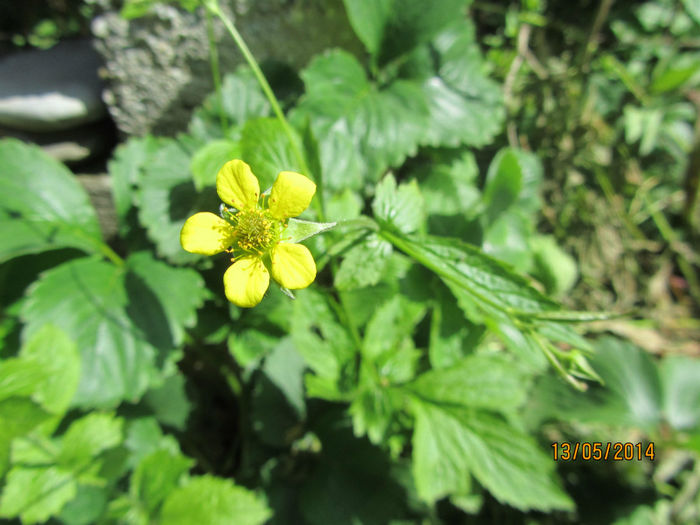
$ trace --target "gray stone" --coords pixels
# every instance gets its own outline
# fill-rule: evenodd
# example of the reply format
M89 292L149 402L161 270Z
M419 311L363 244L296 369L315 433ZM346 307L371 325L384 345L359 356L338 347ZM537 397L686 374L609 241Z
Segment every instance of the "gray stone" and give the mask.
M127 21L113 8L115 0L99 0L100 4L108 9L93 21L92 28L98 50L104 58L108 85L104 98L120 131L131 136L149 133L171 135L185 128L194 109L213 88L209 62L209 49L203 7L192 14L171 5L156 5L147 17ZM337 0L221 0L222 9L232 13L237 27L258 61L269 59L282 62L298 69L304 66L314 54L328 47L338 46L358 52L362 49L349 25L342 2ZM244 59L223 26L216 20L214 26L219 51L222 74L233 71Z
M0 61L0 125L22 131L55 131L67 129L103 118L106 113L101 97L102 86L98 74L100 59L88 40L82 39L62 42L48 50L38 50L22 51L8 56Z

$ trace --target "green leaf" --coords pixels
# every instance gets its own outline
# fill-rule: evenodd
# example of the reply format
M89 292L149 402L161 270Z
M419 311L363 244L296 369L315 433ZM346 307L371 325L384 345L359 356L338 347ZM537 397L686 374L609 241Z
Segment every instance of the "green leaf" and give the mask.
M258 118L247 122L242 130L240 145L241 158L247 162L259 180L261 190L263 191L272 186L279 172L284 171L302 172L302 166L300 166L293 147L283 125L276 118ZM298 151L301 151L301 138L294 133L294 141Z
M182 455L166 450L158 450L143 458L133 473L130 482L130 493L144 505L149 514L153 514L169 494L175 490L181 477L187 473L193 462Z
M376 219L404 233L412 233L421 227L425 219L424 202L417 184L415 180L397 185L396 181L392 174L388 174L377 186L372 208Z
M455 302L449 291L436 279L435 285L431 287L435 296L431 316L429 351L430 364L435 369L448 367L454 364L473 351L483 336L486 328L482 325L476 325L468 321Z
M191 479L186 485L171 492L164 503L161 512L161 522L176 525L190 525L194 523L213 525L228 525L234 520L237 525L257 525L266 522L271 515L271 511L261 499L248 490L234 484L229 480L208 476L202 476Z
M90 525L97 522L101 516L106 506L109 495L109 490L105 487L97 487L86 484L79 483L77 487L77 495L63 507L58 518L60 522L66 525Z
M353 420L353 427L355 435L359 437L366 435L372 443L379 445L386 442L388 432L397 412L401 409L404 396L399 390L384 387L375 383L361 388L349 408L349 412Z
M294 303L294 309L291 334L296 348L311 369L319 376L337 382L341 381L346 373L346 368L353 366L353 360L356 350L346 329L336 319L326 297L312 290L307 289L297 295L297 299Z
M297 243L313 236L331 229L337 225L337 222L322 223L291 218L288 221L288 225L282 234L282 238L287 242L293 243Z
M137 193L138 215L139 221L146 229L149 239L155 244L158 254L175 263L185 263L195 261L199 256L187 252L181 247L179 239L180 231L186 219L196 211L218 209L219 202L215 192L205 193L202 198L197 195L189 169L190 163L190 154L183 146L174 140L167 140L152 154L144 165L140 187Z
M177 374L166 378L163 384L147 392L144 397L143 404L149 408L160 423L171 426L181 431L185 429L187 421L191 408L191 404L187 396L185 389L185 379L183 375Z
M2 139L0 143L0 262L22 255L69 247L79 249L89 253L98 253L102 244L102 239L95 212L85 192L70 171L61 164L48 156L39 147L26 145L16 139Z
M140 252L132 255L126 261L127 273L125 279L125 287L130 299L128 312L132 320L146 335L149 342L162 351L178 348L184 343L185 329L194 326L197 320L196 312L209 294L199 273L191 269L173 267L155 259L150 253Z
M20 517L24 523L42 523L52 516L58 514L65 504L77 495L77 483L70 473L58 467L41 467L33 468L15 467L8 474L2 497L0 501L0 517Z
M57 462L68 469L75 471L80 469L91 463L103 452L120 444L123 439L123 420L112 415L94 412L72 423L61 439L61 448L57 458Z
M674 429L686 431L696 429L700 426L700 360L678 355L664 358L660 367L660 374L664 417Z
M694 19L697 24L700 24L700 0L682 0L683 5L690 16Z
M487 175L483 196L483 201L486 208L487 221L490 225L500 215L516 202L521 191L523 183L523 177L518 158L514 151L505 149L500 151L492 162Z
M346 253L335 277L335 285L338 290L344 291L357 289L377 284L381 279L392 252L391 244L381 238L375 233L371 233L359 243L354 246Z
M592 385L586 393L574 392L570 386L552 378L542 378L535 389L533 405L543 418L552 417L565 421L577 421L587 423L597 423L616 426L633 426L650 429L658 425L661 415L662 392L657 368L648 354L632 344L609 337L604 337L594 344L595 352L590 361L592 367L599 375L603 382L602 386Z
M205 188L215 186L217 173L224 164L233 159L241 157L241 148L239 143L229 140L222 139L209 142L201 148L193 155L190 166L196 191L201 191Z
M130 230L129 217L130 212L135 209L137 196L136 191L142 180L144 169L149 163L150 157L160 149L168 140L149 136L139 138L131 138L116 148L113 158L109 160L107 165L112 185L112 193L118 222L119 232L123 237Z
M22 336L28 340L45 325L51 323L61 327L76 344L81 357L81 380L73 404L80 406L112 406L125 398L135 402L153 384L160 382L163 368L172 367L172 363L178 356L172 352L182 341L185 326L195 321L195 310L201 303L203 290L201 279L192 270L171 268L145 254L137 254L127 261L127 267L117 267L94 258L74 260L47 271L30 290L22 310L22 316L26 323Z
M421 237L395 234L385 231L381 234L394 245L440 276L450 288L459 290L458 299L468 318L474 309L491 315L501 313L512 315L525 315L555 310L558 306L532 287L525 279L513 272L502 263L484 254L476 248L457 239L428 236Z
M570 290L578 278L578 268L574 258L558 246L553 236L536 236L530 240L530 246L534 254L535 267L533 271L534 276L543 283L550 294L558 296Z
M439 0L428 5L419 0L344 0L349 19L355 32L370 53L380 64L384 64L430 39L447 24L461 17L464 7L469 3L465 0Z
M462 215L470 216L480 199L480 192L477 186L477 179L479 175L479 170L473 153L465 152L449 165L439 164L430 166L427 170L425 179L420 181L420 189L425 201L426 210L429 215L442 216Z
M157 0L126 0L119 14L126 20L130 20L146 16L157 2Z
M530 437L496 417L482 412L449 406L415 402L413 406L416 422L413 438L413 473L419 496L430 503L446 495L452 494L459 495L466 494L469 489L469 479L470 473L500 501L522 510L535 509L546 511L557 509L571 510L574 504L555 482L553 474L555 464L539 448Z
M8 466L10 446L13 439L24 435L46 420L51 415L46 412L37 404L27 398L17 397L0 401L0 441L0 479ZM2 362L3 366L7 362Z
M240 133L240 127L251 119L267 116L270 112L270 105L251 69L246 66L239 66L235 73L225 74L221 89L221 102L215 92L207 97L200 108L195 111L189 126L189 130L192 135L204 143L224 137L221 127L220 113L222 110L226 117L228 125L233 127L227 131L225 138L237 140Z
M448 27L434 39L433 44L438 56L438 65L437 74L423 79L422 86L430 110L430 123L424 143L436 146L456 146L463 144L474 146L481 146L489 143L502 128L505 112L500 86L486 75L484 63L475 35L473 24L466 20L459 20Z
M330 179L340 167L324 161L323 143L329 135L345 135L350 142L341 146L346 149L351 143L362 159L356 161L366 163L366 178L375 182L387 167L400 165L407 156L415 154L428 122L428 109L426 99L418 83L397 80L382 90L377 88L369 82L362 67L353 56L343 51L335 50L316 57L301 74L306 87L306 93L293 114L295 120L310 119L314 127L314 131L322 146L322 161L324 172Z
M80 375L80 360L75 343L68 338L64 331L51 325L44 325L22 348L20 354L21 359L43 369L46 377L32 389L32 398L51 413L61 415L67 410L78 387Z
M384 353L394 351L398 348L401 341L411 335L416 325L425 313L424 305L407 300L402 295L398 295L377 308L368 322L363 343L362 353L363 357L374 360Z
M16 396L25 397L30 397L33 392L44 381L48 379L49 375L48 370L39 363L35 363L28 360L16 359L9 359L2 362L2 368L0 368L0 400L11 398Z
M471 355L458 361L451 367L433 370L423 373L405 388L423 401L438 404L480 408L501 412L513 411L525 401L529 382L521 367L502 356L494 355Z
M304 373L306 365L304 360L293 344L289 336L277 340L278 342L266 357L260 374L256 375L252 392L250 420L257 436L267 445L278 447L288 447L295 433L295 428L306 414L304 386Z

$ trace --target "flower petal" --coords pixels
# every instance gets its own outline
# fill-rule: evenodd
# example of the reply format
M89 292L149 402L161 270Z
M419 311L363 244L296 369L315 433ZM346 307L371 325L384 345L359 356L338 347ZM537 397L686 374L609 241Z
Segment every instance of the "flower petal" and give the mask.
M240 307L253 307L260 303L269 285L269 273L259 258L251 257L243 257L235 262L225 273L223 277L226 297L230 301Z
M183 248L188 252L207 255L213 255L223 251L232 245L234 237L234 228L226 221L212 213L208 212L200 212L188 218L182 228L180 235L180 241Z
M316 190L316 184L305 176L296 172L282 171L278 175L276 180L272 186L269 203L269 211L274 218L283 219L299 216L309 205Z
M216 182L217 192L221 200L239 210L254 208L259 200L260 189L258 180L252 172L250 166L241 160L236 159L226 163L218 172Z
M281 243L273 248L271 255L271 269L273 277L276 281L286 288L291 289L299 289L307 287L314 281L316 274L316 266L313 257L308 249L304 245L289 243Z

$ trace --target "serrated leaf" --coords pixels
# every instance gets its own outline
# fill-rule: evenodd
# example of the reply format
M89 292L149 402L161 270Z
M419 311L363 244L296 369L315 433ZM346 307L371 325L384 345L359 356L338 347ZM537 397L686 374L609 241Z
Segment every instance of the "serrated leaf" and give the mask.
M267 116L270 112L269 103L250 68L245 66L240 66L235 73L225 74L221 88L221 102L215 92L209 95L195 112L189 125L189 130L192 135L203 142L207 142L224 137L224 133L221 128L220 111L224 113L228 125L232 128L227 131L225 138L237 139L240 132L240 127L247 121L254 118Z
M425 220L424 202L416 181L412 180L408 183L397 184L393 175L389 174L377 185L374 199L372 203L372 208L376 219L404 233L412 233L419 229Z
M480 199L480 192L477 186L479 171L474 155L470 152L466 152L449 165L430 165L425 178L420 180L420 190L424 197L426 210L429 215L442 216L462 215L470 216Z
M395 351L399 346L401 340L411 335L417 323L425 313L425 305L406 300L403 296L398 295L377 308L368 322L363 343L362 356L369 359L377 359L382 353Z
M136 190L141 182L144 168L148 163L149 157L165 144L166 140L148 136L136 138L133 137L116 148L113 158L107 164L111 180L113 199L118 222L119 234L126 235L130 226L128 220L129 213L136 207Z
M489 143L501 129L505 116L504 106L500 86L486 75L484 61L476 39L474 25L468 20L458 20L449 25L436 36L432 43L434 49L438 55L437 75L424 79L422 85L430 110L430 126L427 131L426 144L456 146L462 144L480 146Z
M79 384L80 372L80 361L75 343L69 339L62 330L50 325L45 325L21 348L20 356L22 359L40 366L45 370L46 376L33 390L31 397L52 414L61 414L67 410Z
M138 213L139 221L146 229L149 239L155 244L158 254L175 263L185 263L194 261L199 257L182 249L179 239L180 231L186 219L196 211L204 209L215 209L219 202L215 192L205 192L201 200L196 192L189 169L190 163L190 154L183 146L174 140L162 141L159 148L149 156L147 161L144 165L140 187L137 193Z
M93 461L101 453L120 444L123 439L123 420L112 415L94 412L72 423L63 436L61 442L61 447L56 461L62 466L70 470L78 470Z
M344 0L349 19L354 30L369 52L377 59L380 64L384 64L430 39L443 27L461 16L463 8L469 3L465 0L441 0L433 2L429 6L419 0Z
M430 365L435 369L448 367L456 363L473 351L481 339L486 329L484 325L478 325L468 321L446 288L436 281L433 291L435 298L430 319L431 319L429 350Z
M413 406L416 422L413 438L413 473L419 496L430 503L448 494L465 494L469 489L468 479L471 474L499 500L522 510L535 509L546 511L554 509L572 509L574 505L553 479L554 463L539 448L530 437L496 417L482 412L416 401Z
M158 450L143 458L132 474L130 484L130 493L143 503L147 511L152 514L169 494L176 488L180 479L189 469L193 462L185 457L167 450Z
M211 525L229 525L233 519L237 525L258 525L264 523L271 515L271 511L263 501L250 491L234 484L229 480L208 476L201 476L192 479L185 485L171 492L163 504L160 517L162 522L174 525L190 525L194 523L199 523Z
M458 361L452 366L423 373L406 387L414 395L423 401L436 404L453 405L487 409L500 412L513 411L525 401L529 382L521 367L502 356L494 355L471 355Z
M81 357L81 380L73 404L80 406L111 406L124 399L135 401L153 384L160 381L162 368L167 368L177 356L171 353L182 340L184 327L195 320L195 309L201 304L202 292L201 279L190 270L171 268L163 263L150 260L150 255L138 254L127 262L127 268L121 268L94 258L74 260L49 270L32 287L22 308L22 316L26 323L22 336L27 340L46 324L51 323L61 327L76 344Z
M280 171L285 171L303 172L302 168L299 164L294 148L283 126L277 118L259 118L247 121L242 130L240 144L241 158L250 165L253 172L259 180L261 190L264 191L272 185ZM301 146L302 140L295 132L293 138L297 151L302 151Z
M59 512L65 504L76 496L77 490L77 484L70 473L57 467L39 467L33 468L15 467L8 474L2 497L0 501L0 517L20 517L24 523L41 523Z
M478 249L459 240L432 236L419 237L410 235L400 235L384 231L382 235L393 244L439 275L451 289L459 289L458 299L468 318L472 318L473 312L469 309L496 314L507 314L524 315L557 310L557 305L532 287L525 279L515 273L499 261L484 254Z
M0 400L0 440L0 478L2 477L8 465L10 446L11 442L16 438L24 435L51 416L37 404L29 399L21 397L9 398L11 399Z
M221 167L227 162L233 159L241 157L241 149L239 143L230 140L223 139L214 141L208 143L194 153L191 162L190 167L196 191L200 191L208 187L214 187L216 184L216 176Z
M351 362L356 350L345 327L338 323L329 305L325 296L311 290L304 290L294 303L294 310L291 335L297 350L303 357L308 365L317 375L335 380L341 380L344 370Z
M209 293L200 274L194 270L186 268L176 268L155 259L147 251L131 255L126 262L127 272L125 280L125 287L130 299L130 304L127 310L134 323L147 335L149 341L162 352L182 346L185 335L185 328L192 327L196 322L196 310L201 306Z
M353 56L343 51L335 50L316 57L301 74L306 87L306 93L294 112L295 119L309 118L314 126L315 133L321 143L329 136L338 133L347 135L367 166L365 178L375 181L387 167L400 165L407 156L415 153L427 126L428 110L424 95L418 83L399 80L382 89L378 89L369 82L362 67ZM335 167L323 164L324 173L331 173Z
M88 253L97 253L102 243L100 229L95 212L86 193L69 170L35 146L29 146L15 139L2 139L0 143L0 262L22 255L69 247L79 249Z
M335 276L335 285L338 290L346 291L375 285L380 281L392 251L391 244L381 238L375 233L371 233L345 253L343 260Z

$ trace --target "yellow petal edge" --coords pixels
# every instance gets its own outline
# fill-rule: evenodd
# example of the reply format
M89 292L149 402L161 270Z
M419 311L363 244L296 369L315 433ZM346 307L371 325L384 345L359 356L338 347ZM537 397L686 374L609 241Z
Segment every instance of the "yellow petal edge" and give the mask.
M226 163L218 172L216 182L217 192L221 200L227 204L232 206L239 210L254 208L257 204L260 193L259 183L248 164L238 159L235 159Z
M234 233L233 227L226 221L212 213L208 212L200 212L188 218L182 228L180 235L180 242L183 248L188 252L206 255L213 255L221 252L230 247L233 241Z
M282 171L278 175L271 189L269 204L269 210L272 216L278 219L284 219L300 215L309 205L316 190L316 184L304 175L295 172L287 171Z
M244 257L235 262L225 273L223 278L226 298L231 302L240 307L250 308L255 306L260 303L269 285L269 275L268 271L260 260L252 257Z
M273 248L271 255L271 269L273 278L284 287L290 289L299 289L307 287L314 281L316 274L316 267L315 262L308 248L300 244L286 243L282 243Z

